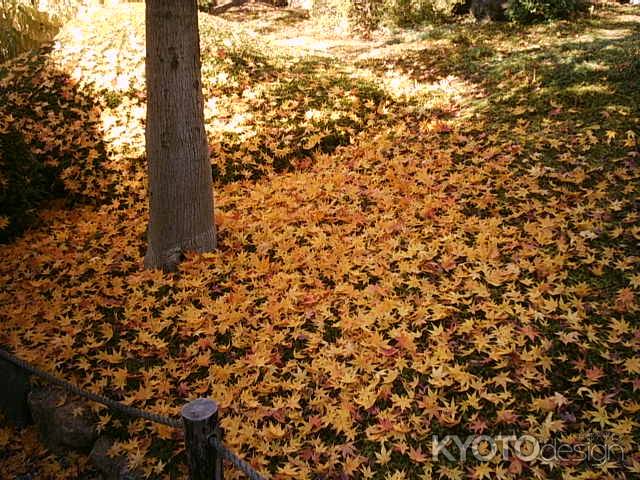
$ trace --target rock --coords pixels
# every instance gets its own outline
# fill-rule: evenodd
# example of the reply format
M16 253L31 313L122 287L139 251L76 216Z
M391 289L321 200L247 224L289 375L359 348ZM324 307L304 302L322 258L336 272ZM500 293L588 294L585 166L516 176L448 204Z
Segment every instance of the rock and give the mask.
M476 20L484 20L489 19L495 21L506 21L506 11L508 0L472 0L471 6L471 10Z
M31 417L27 403L27 399L30 387L29 378L27 373L13 364L0 358L0 392L4 392L0 397L0 412L3 413L8 422L17 427L21 428L31 423Z
M107 454L113 444L113 440L105 436L101 436L96 441L89 455L92 462L95 467L102 475L104 480L137 480L143 478L139 473L129 471L126 457L122 456L111 457Z
M289 7L298 9L311 10L313 7L313 0L289 0Z
M97 420L90 410L87 403L79 400L74 400L60 389L53 388L33 389L28 396L28 401L32 416L44 443L54 452L62 452L67 448L82 450L89 450L97 437Z

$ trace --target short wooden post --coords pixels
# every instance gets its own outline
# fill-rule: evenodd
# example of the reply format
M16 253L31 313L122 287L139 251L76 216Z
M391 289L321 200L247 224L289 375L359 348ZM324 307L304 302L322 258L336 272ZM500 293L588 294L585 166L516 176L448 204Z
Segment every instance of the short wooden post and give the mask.
M3 413L8 422L17 427L21 428L31 423L32 420L28 406L27 399L30 388L29 374L17 366L7 360L0 358L0 393L0 413Z
M223 480L222 457L210 443L210 438L218 433L218 404L213 400L199 398L187 404L182 409L182 418L184 426L186 451L190 480Z

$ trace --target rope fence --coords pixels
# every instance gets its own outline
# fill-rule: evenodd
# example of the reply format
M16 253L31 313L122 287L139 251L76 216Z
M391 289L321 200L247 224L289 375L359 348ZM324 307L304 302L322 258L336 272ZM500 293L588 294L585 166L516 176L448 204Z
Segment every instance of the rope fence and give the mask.
M59 378L0 348L0 358L38 377L71 393L106 406L113 410L134 418L142 418L152 422L183 430L185 434L185 447L189 469L189 480L223 480L224 475L223 460L227 460L231 464L246 475L251 480L267 480L249 464L224 445L218 417L218 404L212 400L200 398L186 404L182 410L182 418L164 416L126 405L107 397L83 390L77 386L63 379Z

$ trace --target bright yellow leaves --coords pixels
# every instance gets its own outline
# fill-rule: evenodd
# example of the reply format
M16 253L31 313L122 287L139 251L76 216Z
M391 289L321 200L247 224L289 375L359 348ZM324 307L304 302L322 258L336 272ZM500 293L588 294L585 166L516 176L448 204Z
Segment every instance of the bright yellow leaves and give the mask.
M624 361L624 367L628 374L640 374L640 356L635 356L637 357L630 358Z

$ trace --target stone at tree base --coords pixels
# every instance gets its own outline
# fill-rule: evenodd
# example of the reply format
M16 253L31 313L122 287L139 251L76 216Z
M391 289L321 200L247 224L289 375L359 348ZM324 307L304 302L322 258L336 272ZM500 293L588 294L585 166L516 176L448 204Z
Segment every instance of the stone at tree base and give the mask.
M294 8L307 10L311 10L313 7L313 0L289 0L288 3L290 8Z
M33 419L40 433L43 443L54 452L60 453L69 448L84 450L90 449L98 435L97 430L97 421L90 409L88 403L73 399L62 390L55 388L48 388L44 389L33 389L28 396L28 401Z
M9 423L16 427L21 428L31 423L31 417L27 402L27 397L30 389L29 376L26 372L8 361L0 359L0 392L4 392L0 396L0 412Z
M478 20L484 20L489 19L495 21L504 21L507 19L506 12L508 1L504 0L472 0L471 6L471 10L474 16Z
M136 480L144 478L134 471L133 473L129 469L126 457L121 455L115 457L111 457L107 454L115 441L105 436L100 436L96 441L91 451L89 456L96 469L102 474L103 480Z

